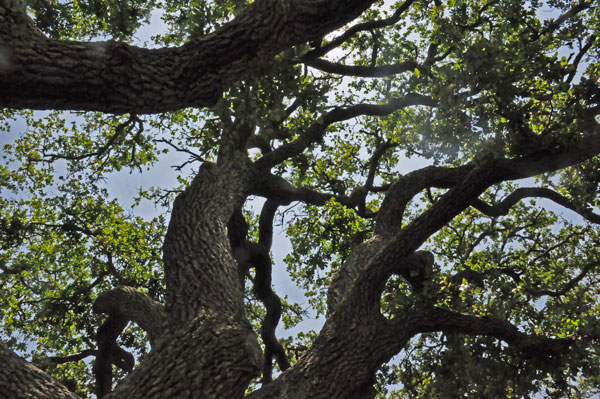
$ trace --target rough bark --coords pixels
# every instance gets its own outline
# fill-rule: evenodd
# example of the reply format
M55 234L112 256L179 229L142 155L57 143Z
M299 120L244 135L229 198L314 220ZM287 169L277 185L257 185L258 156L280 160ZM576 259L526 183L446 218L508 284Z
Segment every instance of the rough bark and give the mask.
M257 339L245 317L239 257L227 226L249 193L264 195L276 204L299 200L322 204L330 195L295 187L270 173L271 168L323 138L327 125L361 115L385 115L410 105L436 106L432 99L413 93L381 105L361 104L346 108L334 108L296 140L267 153L253 165L239 150L245 147L243 135L234 139L217 164L205 163L189 187L175 201L163 249L167 290L164 308L122 287L99 297L94 309L117 319L115 332L132 319L149 332L153 346L150 355L107 397L112 398L242 398L251 378L266 369ZM570 343L525 335L505 321L460 314L446 309L414 308L387 321L380 312L380 299L384 284L393 275L403 276L417 293L427 282L432 254L417 251L424 241L467 207L479 204L477 197L491 185L506 180L517 179L572 165L599 153L598 125L592 121L578 142L550 147L517 159L484 158L460 168L427 168L403 177L389 189L378 218L374 237L357 247L338 272L329 291L327 321L313 346L279 377L249 396L253 399L272 398L373 398L373 376L379 366L401 350L412 336L421 332L441 331L488 335L502 340L529 356L540 350L560 355ZM347 0L261 0L217 32L177 48L149 50L114 42L84 43L49 40L35 31L17 1L0 0L0 106L104 111L118 113L150 113L213 104L227 84L266 64L276 53L293 45L318 38L358 16L373 1ZM9 366L0 371L0 387L12 397L75 397L62 386L0 345L0 359ZM270 264L267 259L271 233L263 229L258 245L261 259L252 265L264 279L256 287L259 299L272 305L267 317L271 326L281 313L270 286ZM434 205L401 229L405 206L419 191L432 186L450 189ZM279 349L272 329L262 336L274 352ZM113 345L104 351L106 369L111 371ZM357 203L353 197L340 197L348 206ZM264 214L272 220L274 208Z
M194 181L175 201L163 249L167 288L165 311L168 319L168 327L158 340L149 357L121 383L109 397L148 398L180 397L185 398L238 398L242 396L249 380L257 374L263 360L256 337L244 315L243 298L237 267L231 254L225 224L243 199L248 176L248 164L234 159L220 164L204 164Z
M45 399L75 399L79 397L74 394L54 379L30 363L27 362L8 349L1 341L0 344L0 361L2 365L0 368L0 391L2 397L14 399L28 398Z
M354 19L372 4L373 0L260 0L253 3L243 14L217 31L204 37L193 39L181 47L150 50L112 41L88 43L47 39L34 29L18 0L1 0L0 8L0 107L97 111L116 113L155 113L175 110L186 107L212 106L220 97L227 85L265 66L274 55L291 46L319 39L329 32Z
M105 313L109 315L121 315L129 321L133 321L146 331L151 345L154 344L163 332L167 321L163 306L135 288L124 286L105 292L98 296L93 307L94 311L98 313Z

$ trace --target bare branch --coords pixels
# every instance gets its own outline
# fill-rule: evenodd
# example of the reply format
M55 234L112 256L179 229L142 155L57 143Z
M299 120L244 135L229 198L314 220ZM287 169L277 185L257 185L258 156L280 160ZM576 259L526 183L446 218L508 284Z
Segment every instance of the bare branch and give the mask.
M302 61L303 63L313 68L329 73L347 76L366 77L383 77L398 74L403 72L412 71L419 66L415 61L408 61L403 63L381 66L370 66L346 65L338 63L334 63L327 60L308 56L303 56Z
M478 199L473 202L473 206L481 212L489 216L503 216L507 215L511 207L524 198L532 197L547 198L558 204L575 212L587 220L594 223L600 223L600 215L593 213L590 208L583 209L572 201L558 193L548 188L528 187L523 187L515 190L499 203L492 206L487 204L483 200Z

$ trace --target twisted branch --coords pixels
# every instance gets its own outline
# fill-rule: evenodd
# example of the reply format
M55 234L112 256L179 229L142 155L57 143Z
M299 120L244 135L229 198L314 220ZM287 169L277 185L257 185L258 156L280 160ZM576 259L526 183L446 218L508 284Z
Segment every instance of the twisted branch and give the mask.
M263 206L259 220L259 238L258 243L247 241L248 225L243 216L241 209L234 213L228 225L228 232L233 254L240 268L240 273L245 276L248 269L254 267L255 275L253 291L257 299L263 303L266 309L266 313L261 326L261 337L265 346L262 383L266 384L272 381L273 359L277 361L278 366L282 371L288 369L290 365L283 347L276 337L275 332L282 313L282 306L280 298L272 289L272 264L269 252L271 248L273 231L273 219L279 204L276 200L268 199Z

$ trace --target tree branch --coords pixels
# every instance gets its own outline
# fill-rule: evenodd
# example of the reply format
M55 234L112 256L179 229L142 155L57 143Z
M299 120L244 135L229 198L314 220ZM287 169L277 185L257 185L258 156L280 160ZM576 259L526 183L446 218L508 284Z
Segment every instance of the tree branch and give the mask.
M521 332L513 325L503 319L486 316L482 317L460 313L452 310L439 308L432 308L409 316L410 328L416 333L439 332L437 331L477 335L490 336L502 340L518 350L527 358L556 361L561 356L567 354L574 340L570 339L554 339L536 335L532 335Z
M112 41L86 43L48 39L36 31L19 0L1 0L0 9L0 107L42 109L61 109L143 114L170 111L192 106L200 107L214 105L227 85L271 62L274 55L294 45L318 39L357 17L372 4L372 0L333 0L323 1L301 0L284 1L276 0L259 0L250 5L243 14L210 35L193 39L181 47L156 49L147 49Z
M275 332L282 313L282 306L280 298L272 289L272 264L270 253L273 231L273 219L279 204L271 199L267 199L263 206L259 220L259 243L247 241L248 226L240 210L233 215L228 225L229 235L233 254L243 273L253 267L255 271L255 275L253 291L256 298L262 302L266 309L266 314L262 321L261 328L261 337L265 346L261 384L267 384L272 381L273 359L277 361L279 368L283 371L291 367L284 349L277 339Z
M585 278L588 273L600 265L600 261L594 261L586 264L582 269L580 273L564 285L559 290L553 291L555 290L540 289L528 288L527 291L530 294L536 297L544 296L557 297L564 295L577 286L578 283Z
M70 362L74 362L79 361L87 357L92 356L96 356L98 350L94 349L87 349L77 354L68 356L60 357L56 356L48 357L47 360L53 363L58 364L62 364Z
M415 93L410 93L402 97L389 99L388 103L379 105L373 104L359 104L345 108L337 107L323 115L319 120L308 127L300 136L297 140L283 145L263 156L255 162L256 167L262 169L269 169L287 159L301 153L311 145L321 140L326 132L326 128L332 124L354 118L360 116L386 116L402 108L419 105L426 106L436 106L437 102L430 97Z
M319 46L307 54L317 57L322 56L326 54L339 46L356 34L362 31L367 31L382 28L393 25L400 20L402 15L416 0L407 0L395 11L393 15L386 19L361 23L353 26L342 34L331 41L321 46Z
M254 291L257 298L262 301L266 308L267 312L262 322L261 331L261 337L265 345L263 376L262 383L265 384L272 381L272 361L274 357L283 372L290 367L290 365L283 347L276 337L275 331L280 319L282 312L282 306L280 298L272 289L272 264L269 252L271 247L273 230L272 226L275 213L278 207L277 203L271 200L267 200L263 206L259 221L259 252L253 261L256 273L256 277L254 283Z
M462 167L453 168L430 166L411 172L406 175L401 177L391 185L383 201L376 220L375 231L376 234L392 234L400 230L404 212L409 201L416 195L424 189L432 187L441 188L450 188L455 185L473 169L473 165L460 166Z
M494 217L507 215L511 207L524 198L533 197L547 198L560 205L577 213L588 221L595 223L600 223L600 215L593 213L590 208L583 209L579 207L572 201L558 193L548 188L526 187L517 189L500 202L492 206L477 198L472 205L478 210L488 216Z
M533 176L542 173L559 169L582 162L600 152L600 142L597 138L597 126L596 129L568 147L557 148L553 151L543 149L526 157L511 159L495 159L490 156L480 159L474 164L461 167L469 171L446 193L426 211L417 217L409 224L400 230L379 230L379 236L382 232L386 242L383 248L374 255L356 279L355 287L357 294L365 296L362 300L367 303L379 301L379 296L387 280L395 271L397 260L409 256L421 246L427 239L470 205L490 186L499 182ZM406 201L398 201L398 209L402 210ZM382 220L383 205L377 220ZM393 194L390 189L384 202ZM393 208L389 211L399 211Z
M560 27L563 23L577 14L582 11L592 6L592 2L586 1L581 1L554 20L550 22L546 28L540 32L539 37L546 34L552 32Z
M152 346L163 332L167 320L163 305L160 304L142 292L130 287L117 287L112 290L100 294L93 305L93 310L98 313L105 313L111 315L121 314L128 321L132 321L139 325L147 333Z
M133 357L129 354L128 360L122 360L117 356L126 351L119 348L116 341L127 325L129 321L122 313L115 312L111 312L107 320L99 327L97 335L97 343L98 349L93 369L96 381L96 394L99 399L110 393L112 389L112 363L129 363L130 366L127 371L131 371L134 362Z
M0 391L5 398L20 398L27 397L39 399L78 399L79 397L71 392L64 386L32 364L27 362L18 356L12 351L6 347L4 343L0 342L0 363L3 365L0 368Z
M347 76L364 77L372 77L372 78L389 76L413 70L418 67L418 63L411 61L396 64L381 66L371 66L347 65L336 63L323 59L307 56L305 56L300 60L306 65L324 72Z

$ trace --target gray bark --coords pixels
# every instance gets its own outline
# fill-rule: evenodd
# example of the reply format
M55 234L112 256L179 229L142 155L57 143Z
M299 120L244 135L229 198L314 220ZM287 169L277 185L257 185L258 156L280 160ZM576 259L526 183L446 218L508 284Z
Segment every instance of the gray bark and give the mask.
M205 163L189 187L176 198L163 248L167 292L164 308L122 288L99 298L95 310L138 323L149 332L153 342L151 354L106 397L116 398L242 398L251 378L257 376L264 361L256 337L244 315L244 303L238 262L234 259L227 224L249 194L262 194L279 203L299 199L321 203L328 196L298 188L270 174L270 168L287 158L300 153L323 136L326 125L358 115L385 115L400 107L417 104L434 105L429 99L413 94L384 106L360 105L346 109L336 109L326 114L325 123L314 124L300 139L281 147L252 164L246 157L244 137L240 132L227 132L236 144L221 153L217 164ZM403 276L417 292L428 283L431 254L416 251L428 237L473 203L489 186L502 181L527 177L575 164L600 153L599 127L594 121L577 142L547 148L523 157L512 159L484 158L473 164L454 169L428 168L402 178L391 187L383 203L374 238L358 246L335 278L330 290L327 320L314 345L277 379L250 395L250 399L277 398L311 399L352 398L373 398L373 377L378 367L400 351L411 337L422 332L443 331L494 336L514 346L528 357L540 351L561 355L571 342L524 335L505 321L476 317L423 306L412 308L388 321L380 312L380 298L385 282L393 275ZM48 40L34 30L17 1L0 0L0 107L90 110L119 113L150 113L213 104L227 84L265 65L276 53L292 45L316 39L358 16L372 1L348 0L259 0L246 13L213 34L172 49L148 50L117 43L82 43ZM9 366L0 370L0 387L11 397L69 398L76 396L0 344L0 361ZM432 207L400 230L404 209L413 195L428 187L450 188ZM137 309L150 312L142 316Z
M0 363L3 365L0 368L0 392L4 398L17 399L33 398L40 399L74 399L78 397L72 393L65 387L40 369L22 359L0 342Z
M0 8L0 107L40 109L59 109L143 114L171 111L186 107L212 106L220 97L227 85L268 64L274 55L295 45L315 40L351 21L372 4L374 0L262 0L254 2L243 14L217 31L204 37L195 38L181 47L150 50L113 41L86 43L48 39L35 30L18 0L1 0Z

